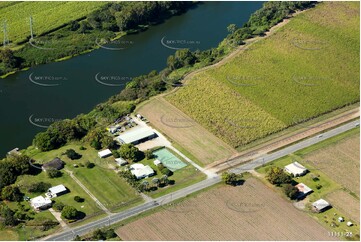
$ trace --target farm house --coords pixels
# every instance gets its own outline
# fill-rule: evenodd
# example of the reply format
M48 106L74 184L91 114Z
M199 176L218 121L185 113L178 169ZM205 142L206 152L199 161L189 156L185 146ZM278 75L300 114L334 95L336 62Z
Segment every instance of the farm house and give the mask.
M299 192L298 198L303 198L309 194L313 192L314 191L303 183L300 183L295 186L298 190L298 194Z
M297 176L302 176L306 174L307 172L307 168L306 168L299 163L298 162L294 162L288 165L284 168L287 173L291 174L296 177Z
M42 170L45 171L50 169L54 169L59 170L63 168L65 163L65 162L60 159L60 158L57 157L53 159L53 160L42 165Z
M43 210L48 208L51 207L52 202L49 197L38 196L39 197L35 197L31 199L30 198L30 203L32 207L36 210Z
M119 142L121 144L134 144L134 145L157 137L156 133L151 130L152 129L144 128L138 128L131 130L124 133L116 137L115 140Z
M130 170L133 175L138 179L140 179L154 175L154 171L149 165L145 166L142 164L134 164L130 166Z

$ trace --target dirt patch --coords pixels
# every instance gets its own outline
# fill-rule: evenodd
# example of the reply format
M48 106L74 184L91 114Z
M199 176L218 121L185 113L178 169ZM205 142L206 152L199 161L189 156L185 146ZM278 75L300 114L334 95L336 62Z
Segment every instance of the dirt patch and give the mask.
M161 97L152 100L143 106L139 108L138 112L150 121L150 125L159 130L181 146L189 152L196 158L205 165L209 164L217 160L224 159L237 152L233 148L212 134L178 109L169 103Z
M291 204L281 198L258 180L251 178L246 181L242 186L236 187L225 186L202 193L197 196L186 200L177 205L173 205L173 209L167 209L136 221L119 228L117 232L121 239L126 240L319 240L328 240L333 239L328 236L328 231L306 214L298 210Z

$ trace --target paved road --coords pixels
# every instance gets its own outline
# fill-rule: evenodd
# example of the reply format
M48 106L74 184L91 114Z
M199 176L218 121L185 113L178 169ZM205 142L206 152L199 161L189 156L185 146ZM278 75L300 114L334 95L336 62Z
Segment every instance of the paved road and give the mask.
M198 183L164 196L154 201L145 203L136 207L109 216L76 228L64 231L47 239L48 240L57 240L64 241L73 239L75 235L83 235L97 228L99 228L113 224L125 219L156 207L161 206L177 199L181 198L215 184L221 181L221 179L218 175L217 177L209 178ZM319 135L312 137L300 142L268 155L264 155L264 156L245 164L243 164L238 167L231 169L232 172L241 173L255 168L263 164L267 163L291 153L307 147L356 127L356 124L359 124L359 120L357 120L338 127Z

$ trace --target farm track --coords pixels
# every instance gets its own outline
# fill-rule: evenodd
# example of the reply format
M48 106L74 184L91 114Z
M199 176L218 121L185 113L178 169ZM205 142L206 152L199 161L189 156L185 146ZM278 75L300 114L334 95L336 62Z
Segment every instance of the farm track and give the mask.
M290 135L286 135L278 140L274 142L263 144L253 149L242 152L235 156L229 157L228 159L215 162L207 166L206 169L210 169L215 172L219 172L229 168L254 159L263 155L279 149L311 136L339 125L343 123L347 122L360 116L359 108L355 108L340 115L326 120L316 124L305 130L300 131L296 131L296 133Z

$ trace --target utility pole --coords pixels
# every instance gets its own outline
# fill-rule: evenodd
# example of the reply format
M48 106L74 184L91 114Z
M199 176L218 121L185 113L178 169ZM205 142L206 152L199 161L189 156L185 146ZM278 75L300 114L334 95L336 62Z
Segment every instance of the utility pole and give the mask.
M7 27L6 20L4 20L3 25L3 35L4 33L3 40L3 47L5 47L8 43L9 45L9 41L7 31Z
M31 39L33 39L33 19L31 15L30 17L30 31Z

